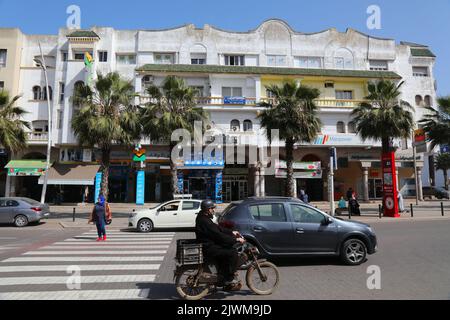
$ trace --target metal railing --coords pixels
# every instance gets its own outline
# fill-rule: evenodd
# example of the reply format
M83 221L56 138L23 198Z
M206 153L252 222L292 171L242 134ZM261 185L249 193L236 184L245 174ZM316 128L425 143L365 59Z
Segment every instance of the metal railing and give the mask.
M28 140L34 142L38 142L36 141L42 142L40 141L44 142L48 140L48 133L46 132L28 132Z

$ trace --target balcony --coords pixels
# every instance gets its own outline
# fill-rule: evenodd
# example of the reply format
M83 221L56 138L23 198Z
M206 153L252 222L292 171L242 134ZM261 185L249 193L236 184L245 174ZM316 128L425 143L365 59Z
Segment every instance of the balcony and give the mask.
M257 100L259 99L251 97L252 98L246 97L196 97L195 100L197 105L204 106L258 106ZM356 100L334 99L317 99L315 101L318 107L323 108L354 108L356 107L365 100ZM146 96L140 96L140 104L143 105L152 102L157 102L153 100ZM259 98L260 103L266 103L273 104L276 102L274 98Z
M48 133L46 132L28 132L28 142L31 144L46 144L48 141Z

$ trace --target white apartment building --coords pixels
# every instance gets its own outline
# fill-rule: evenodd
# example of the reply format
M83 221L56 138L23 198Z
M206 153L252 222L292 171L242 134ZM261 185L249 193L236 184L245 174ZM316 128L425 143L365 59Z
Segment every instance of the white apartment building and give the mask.
M433 73L435 57L427 46L374 37L352 29L340 32L333 28L320 32L310 34L295 31L284 21L271 18L254 29L246 32L225 31L210 25L200 28L190 25L164 30L119 30L96 27L89 30L60 29L57 35L22 35L19 91L22 95L19 105L29 112L24 118L32 124L29 149L15 156L14 160L34 160L45 159L48 127L47 107L43 71L34 63L34 58L40 56L38 42L42 45L51 83L52 119L52 158L54 165L50 181L54 188L65 190L65 202L80 202L83 186L92 185L99 152L80 148L71 128L71 119L76 108L70 100L75 86L81 82L86 83L89 75L84 63L85 52L89 52L94 59L94 74L116 71L134 83L135 89L141 96L136 103L146 103L145 87L151 83L159 85L167 75L176 75L185 79L187 85L197 88L201 94L197 103L210 113L211 128L220 129L226 136L225 145L233 145L245 141L258 148L267 148L268 143L256 117L262 109L257 103L270 99L265 86L272 84L281 84L286 78L319 89L322 95L317 102L323 126L322 133L313 144L301 145L295 150L297 187L305 189L313 200L328 200L327 183L330 146L337 147L339 167L335 174L335 197L340 198L350 186L357 191L362 200L381 198L380 143L361 141L349 123L351 110L367 95L367 82L383 78L404 82L402 89L402 99L410 103L418 121L422 118L426 105L436 106L436 86ZM283 182L282 167L278 175L268 175L258 162L245 154L241 164L221 163L185 163L180 168L180 187L194 197L230 201L253 195L283 195ZM168 145L146 140L141 143L147 151L145 202L161 201L169 197ZM132 161L132 148L117 146L112 155L113 165L110 175L111 201L135 202L136 193L136 166ZM415 184L411 140L397 142L399 146L397 160L399 187L406 196L413 194ZM38 177L11 177L7 190L16 195L25 194L36 197L39 193ZM425 186L435 174L428 165L431 154L420 154L419 171ZM313 171L305 171L302 162L315 166ZM433 183L444 183L435 178Z

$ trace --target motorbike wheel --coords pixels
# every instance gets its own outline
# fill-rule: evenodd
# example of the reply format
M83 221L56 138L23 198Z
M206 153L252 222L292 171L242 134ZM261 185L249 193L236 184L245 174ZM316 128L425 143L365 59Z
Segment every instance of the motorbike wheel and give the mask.
M176 288L178 294L182 299L189 300L199 300L205 297L209 292L209 285L205 284L201 284L197 286L194 285L195 278L199 270L190 270L186 269L177 275L175 282Z
M266 262L259 263L262 273L268 278L264 281L261 277L255 265L252 265L248 270L246 276L246 282L248 287L255 293L259 295L269 295L275 292L279 284L279 273L278 269L275 265L271 263L266 261Z

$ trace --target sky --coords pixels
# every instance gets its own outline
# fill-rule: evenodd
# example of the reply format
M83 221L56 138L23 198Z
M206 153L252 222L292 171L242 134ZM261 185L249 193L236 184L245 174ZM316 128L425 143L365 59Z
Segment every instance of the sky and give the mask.
M279 18L284 20L295 30L301 32L315 32L334 27L340 31L352 28L370 35L394 39L398 42L405 41L428 45L437 57L437 61L434 72L438 87L438 96L450 95L450 0L275 0L268 1L264 0L172 0L168 1L140 0L115 1L111 0L0 0L0 27L18 27L26 34L57 34L59 28L64 27L69 16L66 11L70 5L78 5L81 10L81 28L88 28L94 26L112 27L118 29L157 29L170 28L191 23L199 27L209 24L229 31L246 31L254 29L268 18ZM367 27L368 14L367 10L370 5L377 5L381 11L381 28L372 30Z

